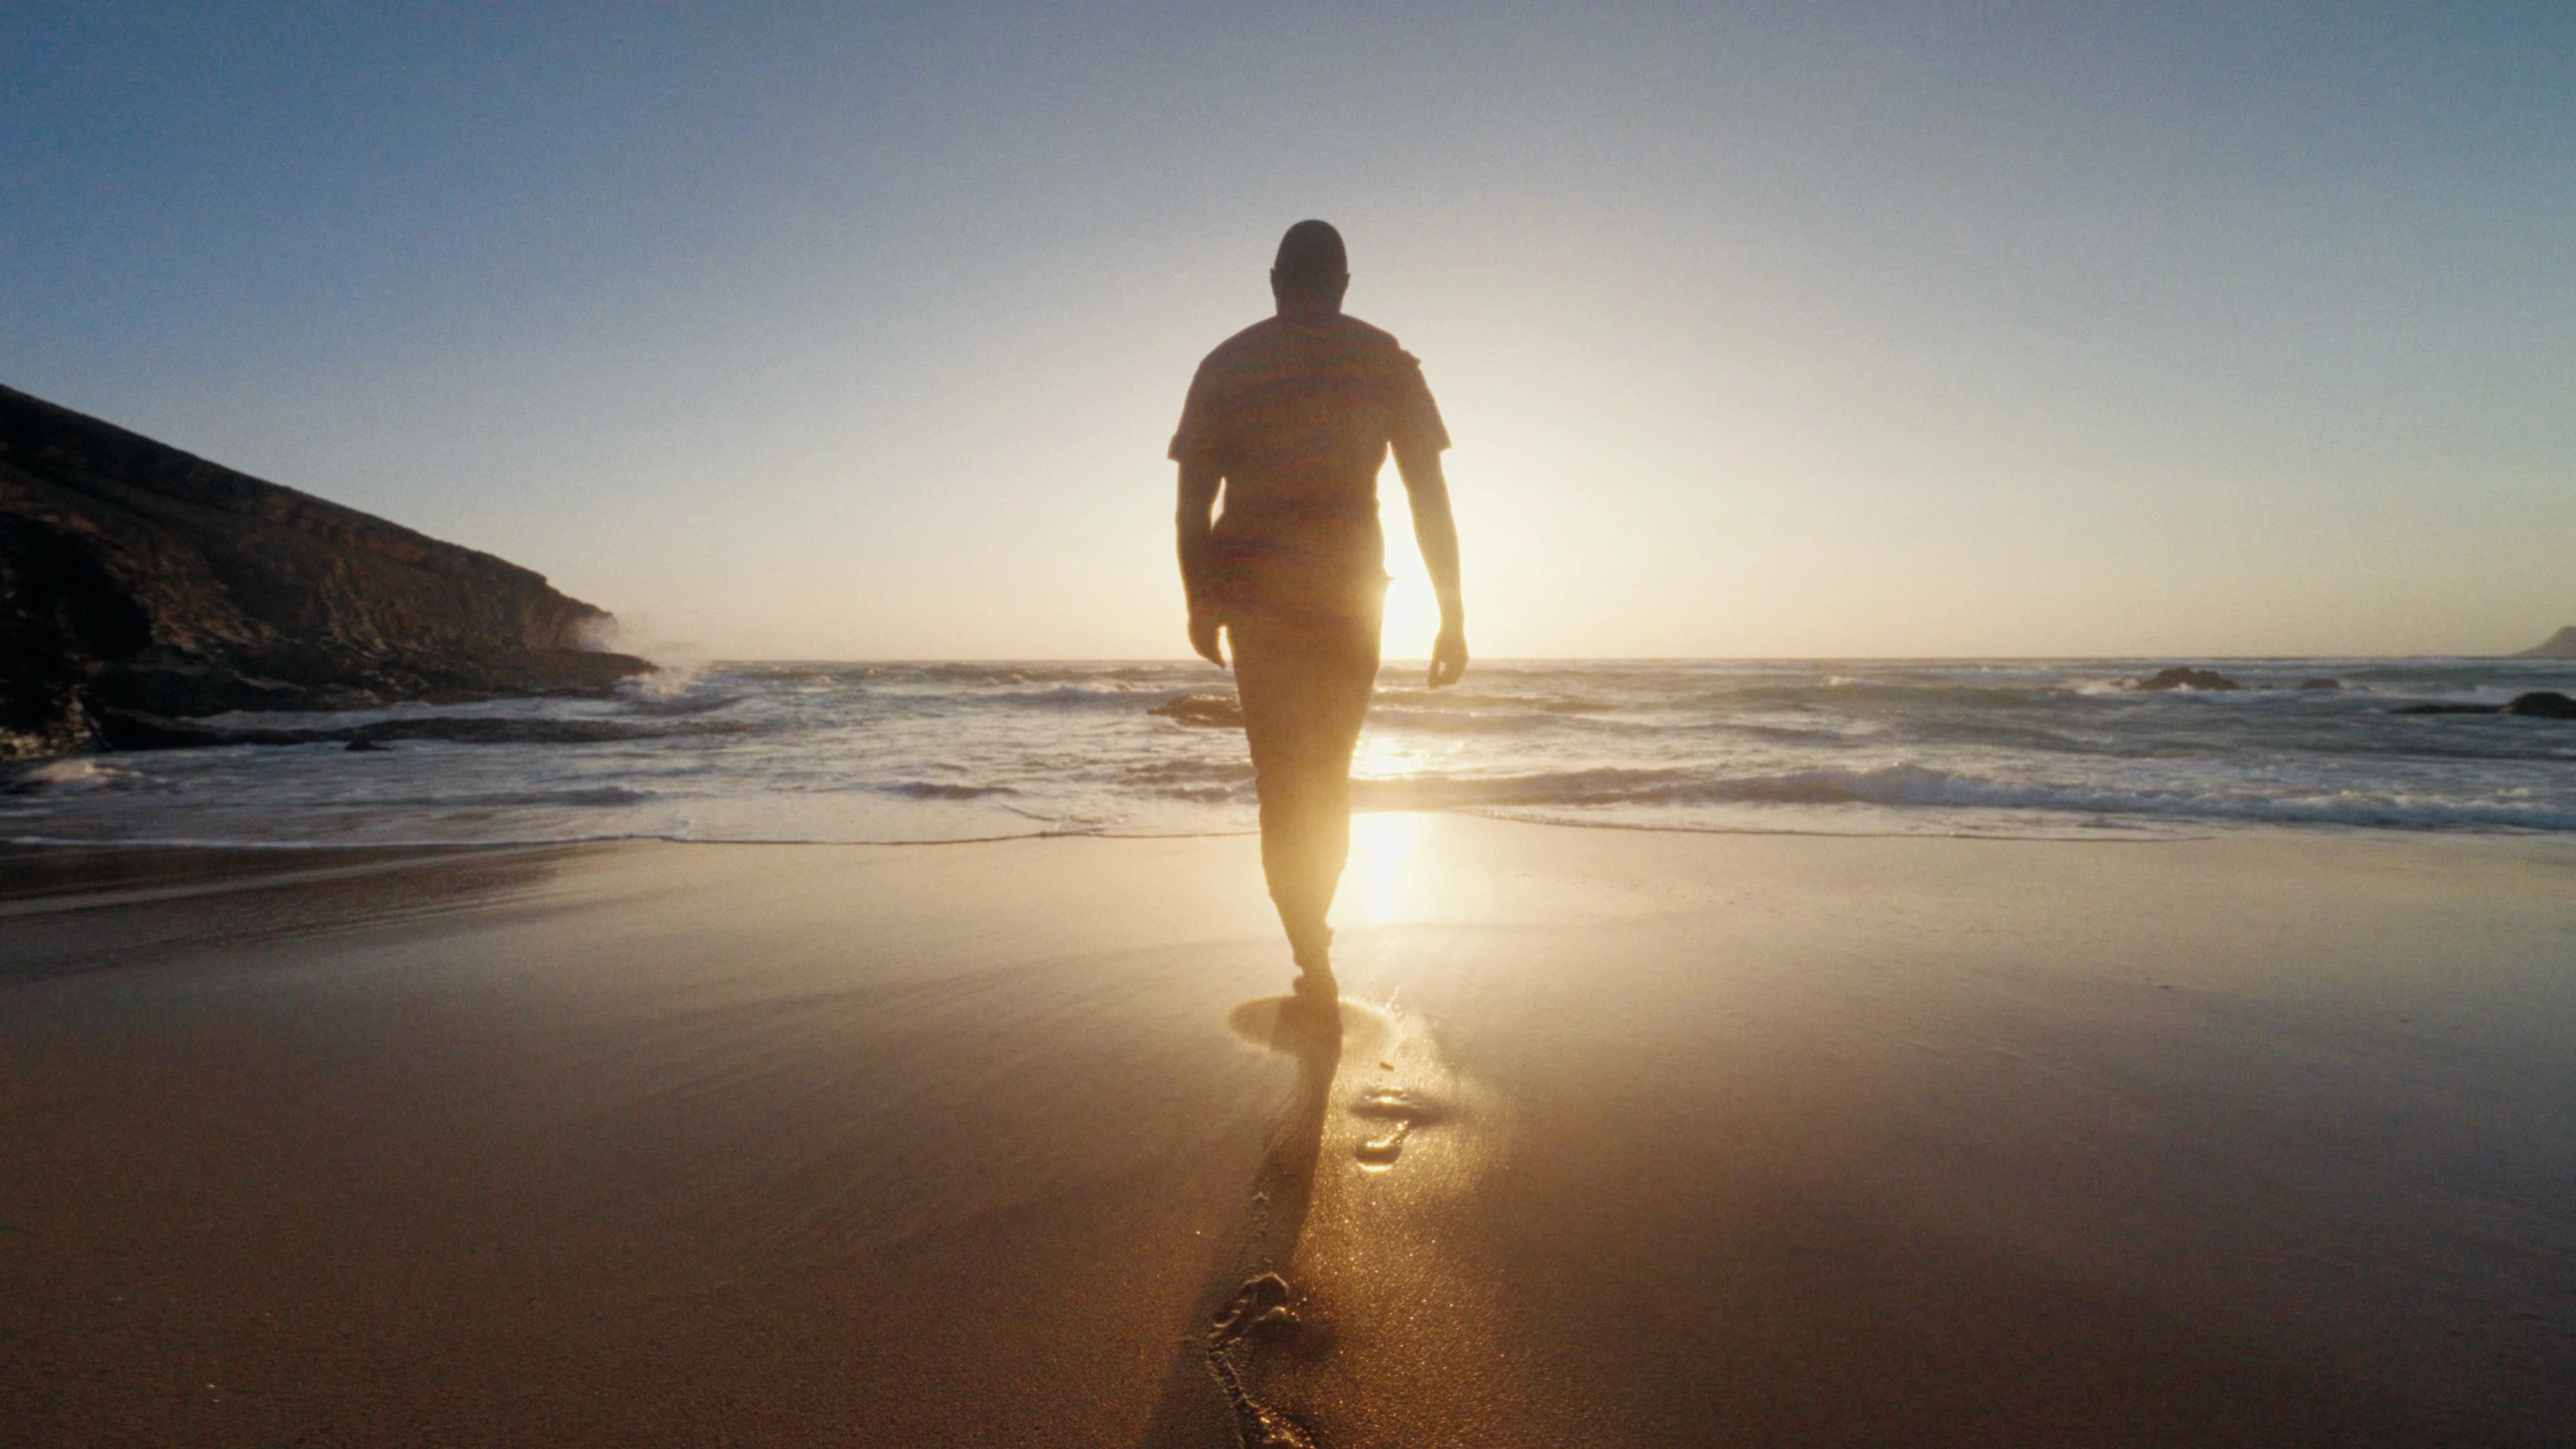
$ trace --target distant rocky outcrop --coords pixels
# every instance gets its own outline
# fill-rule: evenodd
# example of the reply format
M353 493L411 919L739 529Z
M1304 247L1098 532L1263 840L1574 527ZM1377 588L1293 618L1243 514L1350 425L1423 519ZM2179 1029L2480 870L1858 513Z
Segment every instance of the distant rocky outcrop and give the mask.
M2212 670L2176 666L2166 668L2134 683L2131 687L2139 691L2162 691L2180 689L2225 691L2236 690L2242 687L2238 682Z
M2530 691L2518 695L2509 702L2499 705L2461 703L2423 703L2400 706L2390 712L2401 715L2499 715L2559 719L2576 719L2576 699L2558 691Z
M539 574L294 490L256 479L11 389L0 387L0 757L97 744L107 710L187 717L235 709L343 708L397 700L599 691L653 666L643 659L583 647L610 616L550 588Z
M2539 659L2576 659L2576 624L2560 629L2546 641L2535 647L2509 657Z

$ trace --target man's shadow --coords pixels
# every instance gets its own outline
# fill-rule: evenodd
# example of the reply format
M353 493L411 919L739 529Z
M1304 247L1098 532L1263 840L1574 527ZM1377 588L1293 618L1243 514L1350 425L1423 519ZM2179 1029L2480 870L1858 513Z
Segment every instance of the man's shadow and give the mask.
M1285 1110L1270 1135L1253 1181L1248 1234L1239 1244L1217 1248L1192 1319L1202 1330L1182 1345L1167 1376L1157 1409L1139 1444L1145 1449L1201 1449L1231 1443L1296 1443L1296 1438L1280 1438L1274 1421L1266 1438L1257 1426L1278 1416L1245 1382L1244 1369L1254 1355L1281 1350L1320 1351L1317 1334L1298 1326L1289 1302L1293 1290L1287 1279L1311 1208L1332 1092L1344 1046L1344 1010L1338 1004L1293 996L1252 1001L1230 1012L1228 1024L1242 1038L1295 1059L1297 1077Z

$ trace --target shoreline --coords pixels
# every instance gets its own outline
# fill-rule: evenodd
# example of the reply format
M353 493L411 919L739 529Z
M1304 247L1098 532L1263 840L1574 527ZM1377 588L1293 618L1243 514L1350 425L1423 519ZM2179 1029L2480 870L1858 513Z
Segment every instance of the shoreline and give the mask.
M33 1442L986 1442L1223 1445L1243 1404L1293 1416L1322 1443L2543 1444L2576 1410L2576 1045L2576 840L2249 828L2145 851L2058 851L2059 841L1579 832L1439 813L1363 816L1339 910L1345 1029L1329 1049L1276 1025L1288 970L1248 836L744 850L663 842L385 853L316 872L301 851L123 863L89 888L10 896L0 976L0 1411ZM1277 1272L1290 1318L1226 1337L1216 1326L1259 1274Z
M2567 670L2378 663L2311 690L2341 665L2312 660L2246 676L2239 691L2129 691L2076 667L1490 665L1449 691L1394 677L1378 692L1355 764L1354 804L1376 812L1452 810L1570 825L1698 832L2072 837L2287 827L2576 834L2566 721L2406 713L2501 708ZM478 843L627 839L924 843L1054 834L1193 835L1252 828L1243 741L1175 703L1221 701L1227 677L1201 665L745 667L707 672L666 693L597 701L378 711L236 727L314 742L98 756L37 766L0 787L0 838L35 841Z
M2055 830L2039 827L2024 831L1973 828L1863 829L1645 824L1622 820L1536 818L1502 812L1514 807L1386 808L1353 809L1353 818L1440 817L1543 830L1593 831L1656 836L1842 841L1934 841L2090 845L2162 845L2237 838L2316 840L2560 842L2576 848L2576 830L2531 827L2386 825L2340 821L2276 821L2252 819L2092 819ZM260 854L434 855L513 850L594 849L640 846L872 849L938 848L1074 840L1137 842L1258 838L1257 824L1240 828L1148 831L1085 827L976 836L870 839L691 835L643 832L401 840L231 840L202 837L103 839L26 835L0 837L0 865L53 861L86 854L105 860L119 856L227 857ZM0 882L0 901L28 894Z

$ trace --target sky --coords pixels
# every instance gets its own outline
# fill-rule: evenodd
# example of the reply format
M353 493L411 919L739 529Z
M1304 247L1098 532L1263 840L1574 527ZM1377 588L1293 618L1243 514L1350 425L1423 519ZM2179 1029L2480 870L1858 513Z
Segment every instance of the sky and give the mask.
M1484 657L1819 657L2492 653L2530 646L2576 614L2576 6L2548 4L1942 5L150 5L17 3L0 12L0 381L259 475L521 563L621 617L625 642L673 658L1165 658L1186 655L1164 449L1197 359L1270 309L1264 272L1281 230L1310 215L1339 225L1352 255L1348 307L1419 355L1448 422L1471 646ZM1431 603L1389 469L1390 656L1428 652Z

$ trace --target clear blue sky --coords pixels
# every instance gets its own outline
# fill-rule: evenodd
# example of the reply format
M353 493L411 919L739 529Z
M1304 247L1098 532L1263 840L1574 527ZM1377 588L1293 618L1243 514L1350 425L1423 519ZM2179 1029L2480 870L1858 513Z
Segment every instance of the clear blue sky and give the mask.
M1306 215L1340 224L1354 256L1350 307L1421 354L1450 421L1473 643L1486 655L1819 655L2499 651L2576 621L2576 5L1459 6L16 5L0 12L0 380L260 474L522 562L629 620L637 638L728 656L1172 656L1184 652L1162 449L1196 358L1268 308L1262 273L1279 230ZM1427 648L1418 562L1399 570L1391 653Z

